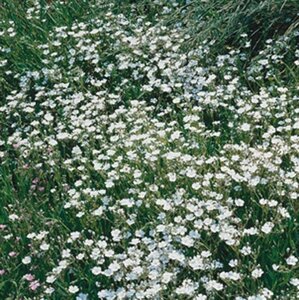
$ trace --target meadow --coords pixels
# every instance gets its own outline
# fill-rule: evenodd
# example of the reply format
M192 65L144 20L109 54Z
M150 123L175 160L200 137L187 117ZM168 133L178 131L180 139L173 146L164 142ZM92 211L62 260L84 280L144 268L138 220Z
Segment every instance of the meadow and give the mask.
M0 300L95 300L147 299L152 300L299 300L299 0L67 0L63 1L25 0L1 0L0 8Z

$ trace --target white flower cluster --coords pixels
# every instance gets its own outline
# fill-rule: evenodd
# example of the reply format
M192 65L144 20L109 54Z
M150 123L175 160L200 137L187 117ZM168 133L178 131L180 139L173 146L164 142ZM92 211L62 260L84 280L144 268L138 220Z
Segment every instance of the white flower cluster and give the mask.
M299 157L299 105L298 88L289 88L279 70L295 36L288 36L268 43L257 55L257 60L249 60L248 52L230 49L215 57L212 52L213 42L206 41L196 48L186 50L184 46L190 37L179 24L174 28L164 26L162 22L153 22L140 15L133 23L124 14L116 14L111 11L103 16L68 26L54 28L49 41L38 46L44 66L41 70L28 70L23 74L7 71L18 83L0 106L0 117L4 124L0 144L1 167L14 171L14 176L16 200L5 208L8 214L8 225L2 228L5 248L20 254L7 255L1 267L13 270L21 262L21 276L29 272L35 275L24 277L30 284L29 299L234 299L239 300L296 299L299 290L298 267L298 237ZM161 18L174 8L175 1L163 9ZM35 18L33 9L28 11L29 18ZM244 45L250 42L244 34ZM298 61L298 50L293 60Z

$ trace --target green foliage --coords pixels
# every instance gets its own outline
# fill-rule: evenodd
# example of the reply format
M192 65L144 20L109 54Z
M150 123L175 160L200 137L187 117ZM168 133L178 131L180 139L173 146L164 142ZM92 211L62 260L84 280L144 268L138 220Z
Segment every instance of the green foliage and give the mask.
M230 0L214 0L208 1L197 0L190 1L188 6L186 7L183 19L190 32L192 42L199 42L205 39L213 39L218 46L238 46L241 33L247 33L252 41L252 50L256 51L262 48L267 39L272 39L278 36L290 33L299 27L298 11L299 13L299 2L295 0L242 0L238 1Z

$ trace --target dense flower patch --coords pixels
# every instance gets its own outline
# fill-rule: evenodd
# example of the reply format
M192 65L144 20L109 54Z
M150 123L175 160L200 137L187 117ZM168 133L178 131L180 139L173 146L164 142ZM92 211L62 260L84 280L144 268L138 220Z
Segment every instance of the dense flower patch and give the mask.
M0 147L1 195L4 204L1 213L0 296L4 299L231 299L238 300L299 299L298 253L299 141L299 92L298 77L299 51L296 47L299 32L295 31L267 41L263 48L252 58L250 50L252 41L246 33L240 35L240 48L226 48L215 55L213 39L188 48L189 34L181 23L168 25L163 21L182 5L173 1L167 6L166 2L156 2L159 11L155 20L139 15L132 19L110 7L103 15L63 26L55 26L46 41L35 49L43 67L17 71L13 64L14 44L1 46L0 67L3 71L5 81L10 83L0 107L1 133ZM19 37L12 21L4 22L0 35L7 41ZM27 10L29 20L40 19L39 4Z

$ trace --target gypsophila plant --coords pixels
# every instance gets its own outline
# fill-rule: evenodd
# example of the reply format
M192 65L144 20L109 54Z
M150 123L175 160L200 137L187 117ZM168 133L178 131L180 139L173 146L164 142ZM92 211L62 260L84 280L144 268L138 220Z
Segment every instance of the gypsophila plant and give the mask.
M67 1L3 1L0 6L0 300L55 300L132 299L167 300L180 299L209 300L297 300L299 296L299 64L297 1L235 1L231 0L193 1L172 0L136 1L79 0ZM268 26L260 22L268 17Z

